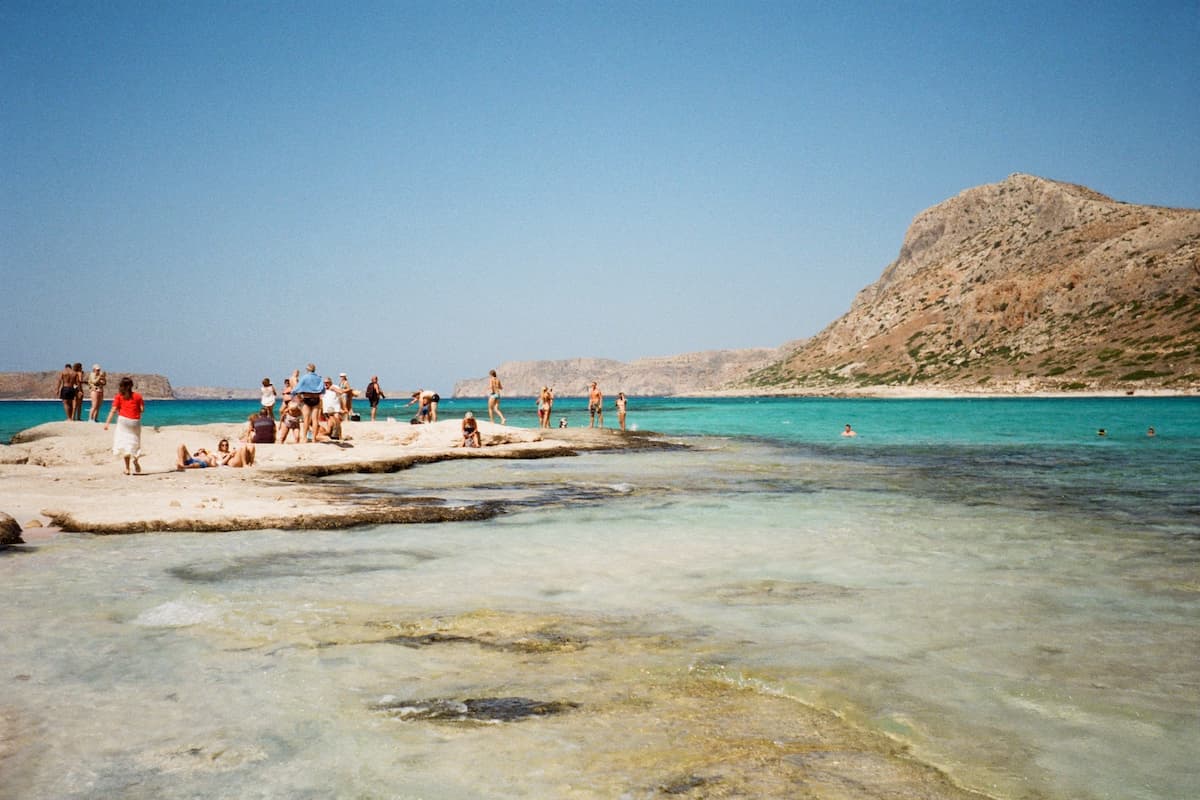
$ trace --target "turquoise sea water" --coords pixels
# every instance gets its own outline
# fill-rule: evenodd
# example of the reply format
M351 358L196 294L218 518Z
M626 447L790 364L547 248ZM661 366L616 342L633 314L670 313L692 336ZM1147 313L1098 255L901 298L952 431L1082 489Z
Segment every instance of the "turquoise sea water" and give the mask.
M768 752L748 755L753 775L780 788L741 796L793 797L813 789L812 755L770 756L792 738L763 705L782 699L833 712L848 723L895 739L960 785L996 798L1184 798L1200 791L1200 402L1198 398L904 400L630 398L629 425L664 433L680 449L523 461L454 461L387 475L340 476L329 487L504 506L504 514L485 522L375 527L336 532L54 537L0 560L0 639L8 681L0 681L0 720L12 745L0 762L0 798L249 796L268 797L654 797L679 774L648 777L635 752L654 753L656 727L685 730L665 688L689 675L715 676L754 697ZM564 720L452 729L378 717L371 704L383 697L480 697L487 693L577 702ZM433 619L447 631L482 618L490 631L519 624L581 636L587 646L559 654L523 655L453 644L416 648L354 643L367 631ZM254 402L149 402L146 424L242 420ZM736 754L717 769L701 758L728 743L723 733L686 752L686 736L665 749L685 752L697 786L734 791ZM0 436L57 416L56 404L0 403ZM510 424L534 425L532 399L504 398ZM442 418L487 411L482 399L444 400ZM574 427L587 424L583 399L564 399L554 409ZM659 721L623 722L620 713L668 708ZM406 420L411 411L396 403L380 414ZM839 436L848 422L860 435Z

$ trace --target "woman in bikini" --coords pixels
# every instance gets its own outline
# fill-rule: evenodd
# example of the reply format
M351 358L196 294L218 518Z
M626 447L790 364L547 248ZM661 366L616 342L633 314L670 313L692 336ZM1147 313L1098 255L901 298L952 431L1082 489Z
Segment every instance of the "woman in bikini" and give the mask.
M494 416L499 415L502 425L506 424L506 419L499 408L500 393L503 387L495 369L490 371L490 379L488 401L488 407L489 421L494 422Z

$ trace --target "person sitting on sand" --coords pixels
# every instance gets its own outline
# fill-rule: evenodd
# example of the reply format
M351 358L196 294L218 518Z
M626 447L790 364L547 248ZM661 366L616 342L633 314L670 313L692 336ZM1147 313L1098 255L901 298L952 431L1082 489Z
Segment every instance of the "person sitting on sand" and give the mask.
M235 450L231 450L229 440L224 438L218 442L217 457L219 465L233 467L247 467L254 464L256 446L252 443L242 444Z
M247 429L243 437L243 441L259 444L274 443L276 438L276 426L271 408L263 406L258 413L249 417Z
M463 435L462 447L472 447L477 448L481 447L481 435L476 421L472 412L466 412L462 421L462 437Z

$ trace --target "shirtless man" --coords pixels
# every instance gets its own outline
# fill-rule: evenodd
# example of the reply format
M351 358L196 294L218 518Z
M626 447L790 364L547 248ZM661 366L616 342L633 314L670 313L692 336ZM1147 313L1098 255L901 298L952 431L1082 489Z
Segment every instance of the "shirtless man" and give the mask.
M603 396L601 392L598 388L597 382L593 381L590 386L588 407L590 419L589 427L603 427Z
M63 404L66 418L69 422L74 419L75 401L78 390L75 370L69 362L64 367L57 379L55 390Z

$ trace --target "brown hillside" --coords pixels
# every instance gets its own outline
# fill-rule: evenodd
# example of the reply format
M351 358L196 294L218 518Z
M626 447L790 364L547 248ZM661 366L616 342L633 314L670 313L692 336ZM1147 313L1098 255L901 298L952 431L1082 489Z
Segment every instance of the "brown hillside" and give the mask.
M58 399L55 391L59 370L48 372L0 372L0 400L29 399ZM173 399L174 394L168 379L162 375L144 374L131 374L134 380L135 389L149 399ZM130 373L108 371L108 384L105 395L108 399L115 393L121 377Z
M1200 388L1200 211L1124 204L1079 186L1016 174L1001 182L970 189L918 215L908 230L897 259L885 269L879 280L859 293L848 312L790 356L740 382L742 388L853 390L874 386L919 384L962 390L1021 391L1059 389L1097 391L1154 388L1193 390Z

